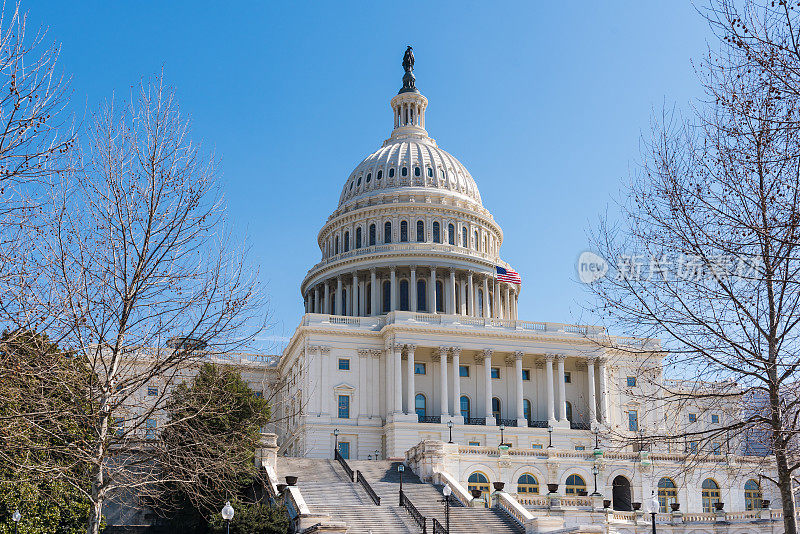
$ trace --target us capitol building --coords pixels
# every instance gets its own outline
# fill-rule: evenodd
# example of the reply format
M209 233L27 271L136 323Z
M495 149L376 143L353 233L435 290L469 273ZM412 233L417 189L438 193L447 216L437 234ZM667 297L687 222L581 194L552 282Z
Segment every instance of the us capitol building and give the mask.
M602 328L520 320L517 313L521 287L513 267L501 258L502 228L482 202L476 182L462 163L438 145L427 129L428 100L415 86L412 51L408 47L402 89L389 101L392 127L389 137L345 178L337 206L317 234L321 260L309 270L300 287L306 313L272 371L272 384L280 390L274 411L276 442L262 456L275 488L281 475L299 475L299 482L283 492L299 525L362 533L357 519L342 514L357 504L333 506L347 492L340 477L328 480L326 493L310 480L341 467L333 461L334 453L366 479L383 465L387 472L370 481L377 493L389 492L372 513L398 502L389 485L401 462L409 476L448 490L463 508L487 507L504 512L518 532L580 531L650 532L649 504L657 497L657 527L676 532L783 532L778 492L758 474L772 472L764 456L743 456L742 443L635 443L642 429L703 428L727 424L736 411L701 404L669 410L654 391L648 402L642 400L662 377L658 342L610 337ZM636 343L645 351L627 352L609 347ZM416 507L442 506L421 496ZM474 533L502 530L475 527Z

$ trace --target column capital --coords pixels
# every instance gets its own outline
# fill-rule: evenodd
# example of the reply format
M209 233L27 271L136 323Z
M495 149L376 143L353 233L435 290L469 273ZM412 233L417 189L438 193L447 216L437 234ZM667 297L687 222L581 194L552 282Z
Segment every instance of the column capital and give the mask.
M412 354L414 353L416 346L415 344L406 344L405 347L407 352L411 353Z
M364 358L370 356L371 354L371 349L357 349L357 352L359 356Z
M312 354L320 350L320 347L315 345L309 345L306 349L308 353L312 353Z
M461 349L461 347L451 347L450 349L452 352L453 356L458 357L460 357Z
M371 267L369 270L370 274L374 275L376 273L376 269L375 267Z
M510 366L515 364L516 358L509 355L510 356L506 356L505 359L504 359L507 366Z
M454 267L450 267L449 270L449 271L451 275L455 275L456 269Z
M433 266L429 266L429 268L431 272L435 272L437 268L435 265L431 265Z
M439 355L446 358L448 350L448 347L443 346L439 346L438 349Z
M417 267L417 265L410 265L409 268L411 272L415 272Z
M549 354L545 354L545 357L546 361L551 362L557 357L555 356L557 355L548 353Z
M477 364L481 365L483 364L485 359L483 355L479 353L475 356L475 360Z
M483 349L483 354L485 358L487 358L491 359L493 353L493 349Z
M524 352L522 351L515 351L514 353L514 357L516 360L520 360L523 358L524 354Z
M554 355L557 360L565 360L566 356L565 354L556 354Z
M318 347L321 353L322 354L326 354L330 353L330 347L324 346L320 346Z
M397 267L393 265L388 267L391 273L395 273L397 268Z
M404 344L400 343L394 343L393 348L394 351L397 352L402 352L403 348L404 348Z

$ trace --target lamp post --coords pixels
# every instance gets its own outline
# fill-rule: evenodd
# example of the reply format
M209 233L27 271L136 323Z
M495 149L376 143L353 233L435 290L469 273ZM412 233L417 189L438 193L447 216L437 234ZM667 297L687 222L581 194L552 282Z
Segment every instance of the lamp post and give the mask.
M379 460L379 450L376 449L375 452L375 460Z
M403 507L402 506L402 494L403 496L402 487L402 477L404 470L404 466L402 463L398 465L397 469L399 473L400 480L400 484L399 493L400 499L399 506Z
M18 524L21 519L21 514L19 510L15 510L15 511L12 515L12 519L14 522L14 530L15 534L17 533L17 528Z
M229 501L227 501L221 511L221 515L227 524L227 533L229 534L230 530L230 522L234 516L234 510Z
M504 431L505 427L502 423L499 428L501 433L501 438L500 443L501 447L504 443Z
M453 443L452 438L452 432L453 424L452 420L451 420L447 422L447 426L449 431L449 439L448 443Z
M334 429L335 443L334 453L334 457L336 457L336 453L338 450L338 438L339 432L338 428L336 429Z
M600 495L599 494L597 487L597 477L599 473L599 469L597 465L595 463L592 468L592 472L594 477L594 492L591 494L594 496Z
M595 436L595 450L599 449L599 429L597 425L595 425L593 429L593 432Z
M547 428L549 435L549 441L548 448L552 448L553 447L552 442L552 434L554 429L552 425L548 425L548 428Z
M449 485L445 485L443 489L444 500L445 506L446 528L447 534L449 534L449 501L452 490Z
M650 510L652 522L652 533L656 534L656 515L660 507L660 503L654 491L650 501Z

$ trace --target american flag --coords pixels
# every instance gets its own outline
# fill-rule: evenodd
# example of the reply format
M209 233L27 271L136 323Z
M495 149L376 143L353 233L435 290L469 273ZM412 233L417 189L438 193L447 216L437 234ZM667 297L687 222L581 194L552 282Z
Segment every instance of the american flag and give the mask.
M521 284L521 278L519 274L511 268L504 268L496 265L496 277L498 281L511 283L516 284Z

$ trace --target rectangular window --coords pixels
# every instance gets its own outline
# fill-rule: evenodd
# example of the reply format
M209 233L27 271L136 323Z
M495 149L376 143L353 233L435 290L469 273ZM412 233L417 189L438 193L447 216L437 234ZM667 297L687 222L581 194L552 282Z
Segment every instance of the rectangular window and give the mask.
M426 365L427 364L418 362L414 364L414 373L420 375L425 375L426 373Z
M263 398L263 392L259 391L258 391L256 392L255 393L255 397L258 398Z
M146 426L145 439L155 439L156 435L157 425L157 420L154 418L148 418L146 421Z
M476 441L470 441L469 444L469 446L480 446L480 442Z
M698 443L696 442L691 442L689 448L691 453L697 453L698 451Z
M629 423L629 431L638 431L638 411L634 410L630 410L628 413Z
M500 379L500 368L498 367L492 367L491 370L491 378L494 379Z
M575 446L575 450L578 451L586 451L585 446Z
M715 423L713 424L719 423L719 415L717 414L712 414L711 417L711 423Z
M350 443L348 442L340 441L338 444L339 451L340 455L346 460L349 459L349 452L350 446L349 448Z
M564 375L564 382L567 383L571 383L571 373L569 372L565 372Z
M636 377L634 376L628 376L626 380L627 380L627 386L630 387L635 387L636 385Z
M347 395L339 395L338 400L338 417L341 418L348 419L349 417L350 397Z
M158 394L158 387L154 386L148 386L147 389L147 395L150 396L157 396Z
M124 418L122 417L115 417L115 421L116 433L117 436L122 436L124 432Z
M542 444L535 443L531 445L532 450L533 449L541 449L543 448Z
M691 413L687 416L689 417L689 422L692 423L696 422L697 418L697 415L693 413Z
M339 359L338 360L338 369L341 370L350 370L350 360L347 358L341 358Z
M522 369L522 380L525 381L530 381L530 369Z
M469 366L465 365L460 365L459 368L459 376L462 377L468 377L470 376L469 371Z
M712 445L712 451L714 455L720 455L721 453L721 444L718 442L713 442Z

